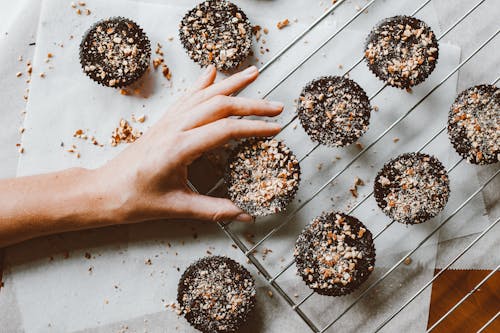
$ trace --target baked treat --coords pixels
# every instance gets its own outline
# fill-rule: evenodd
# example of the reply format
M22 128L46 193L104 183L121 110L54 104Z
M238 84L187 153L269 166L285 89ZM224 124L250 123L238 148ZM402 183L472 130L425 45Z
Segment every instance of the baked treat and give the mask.
M127 86L138 80L146 71L149 66L151 51L150 42L148 38L141 28L132 20L121 17L114 17L108 19L102 20L94 24L85 34L80 45L80 62L84 72L93 80L105 86L113 87L117 88Z
M451 141L456 151L464 158L471 163L483 165L495 163L499 161L500 149L500 89L492 85L479 85L470 88L460 93L451 107L448 119L448 133Z
M300 181L300 168L298 160L290 149L282 142L275 139L249 139L238 145L231 154L225 178L230 199L241 209L254 216L263 216L283 211L296 194Z
M180 39L190 58L204 67L214 64L218 70L227 71L235 69L246 59L250 52L252 44L252 27L247 17L243 11L231 2L223 0L208 0L200 3L186 14L183 18L180 24Z
M298 273L309 287L319 294L330 296L341 296L346 295L357 289L369 276L374 269L375 259L375 250L371 232L355 217L336 212L327 212L314 219L303 231L299 236L296 242L294 253Z
M314 80L307 84L303 89L299 98L297 111L299 119L304 129L313 141L326 145L335 147L348 145L354 142L365 133L368 127L369 123L371 108L369 100L365 92L357 83L350 79L337 76L325 76Z
M379 23L369 34L365 48L365 57L367 61L369 69L380 79L392 86L405 89L412 87L424 81L432 72L435 68L439 53L439 49L438 42L433 32L425 22L410 16L396 16L386 19Z
M421 153L405 153L393 159L386 163L375 178L374 187L374 195L378 205L387 216L403 224L416 224L424 222L436 216L444 207L448 201L449 193L449 179L445 169L439 160L432 156Z
M234 332L246 321L248 316L255 306L256 298L255 282L248 270L230 258L219 256L210 256L199 260L188 267L181 277L178 287L177 300L180 306L180 312L192 326L204 333Z

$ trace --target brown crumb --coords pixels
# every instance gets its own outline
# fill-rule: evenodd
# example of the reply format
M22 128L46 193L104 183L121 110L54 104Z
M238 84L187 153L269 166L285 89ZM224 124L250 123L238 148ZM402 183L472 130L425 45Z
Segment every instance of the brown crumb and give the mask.
M400 140L398 137L394 137L396 138L393 138L393 142L396 143Z
M353 197L357 198L358 196L357 187L352 187L354 188L350 188L349 190L351 193Z
M270 298L273 298L273 292L270 290L269 289L267 293Z
M111 145L114 147L121 143L131 143L135 141L142 136L142 132L137 131L133 129L127 121L121 118L119 126L113 131L111 138Z
M404 261L405 266L406 265L410 265L412 263L412 259L410 257L406 257Z
M362 143L358 142L356 142L356 145L360 150L364 149L364 145Z
M16 75L16 77L21 77L22 76L22 72L17 72Z
M152 263L151 259L147 259L145 262L146 265L152 265Z
M281 30L282 29L290 24L290 23L289 19L285 19L283 20L278 22L277 24L277 28Z
M170 70L168 66L165 64L163 64L162 67L162 72L165 78L167 78L167 80L171 80L172 75Z

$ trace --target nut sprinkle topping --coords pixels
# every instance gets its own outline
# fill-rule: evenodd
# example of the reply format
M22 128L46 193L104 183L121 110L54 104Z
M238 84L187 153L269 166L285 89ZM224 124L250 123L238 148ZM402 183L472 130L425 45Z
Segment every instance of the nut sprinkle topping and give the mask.
M250 273L243 266L229 258L218 256L212 256L203 258L189 266L183 274L179 282L177 300L180 306L180 312L193 327L205 333L234 332L247 320L248 315L255 306L256 298L255 282Z
M253 216L263 216L283 211L296 194L300 180L300 168L298 160L288 147L283 142L273 139L265 140L249 139L237 146L230 157L228 169L225 178L230 198L236 205Z
M403 224L415 224L422 223L436 216L444 207L448 201L449 193L449 179L446 170L438 159L432 156L420 153L406 153L395 158L386 163L376 177L374 187L374 195L379 206L387 216Z
M229 71L235 69L246 59L250 52L252 44L252 26L243 11L231 2L223 0L208 0L199 4L185 15L180 24L180 39L187 52L191 59L198 63L203 67L214 64L218 70Z
M384 20L377 25L371 32L368 37L365 49L365 57L368 63L370 70L380 79L395 87L406 89L423 82L434 69L439 55L438 48L439 50L438 42L433 32L426 23L418 19L408 16L395 16Z
M141 77L146 71L149 66L151 52L150 45L150 41L140 27L134 22L128 19L120 17L114 17L97 22L88 30L84 36L80 46L80 59L81 65L85 73L92 79L97 82L106 86L119 88L129 85Z
M328 212L314 219L299 236L296 242L294 253L298 272L309 287L319 294L330 296L341 296L349 294L360 286L368 277L374 269L375 259L375 250L371 233L357 218L342 213Z
M305 86L300 96L297 110L300 121L303 127L312 140L325 145L337 147L347 145L354 142L365 133L368 128L370 116L371 108L369 100L365 92L357 83L350 79L337 76L325 76L312 81Z
M470 88L459 94L452 106L449 112L448 123L448 133L453 146L460 155L471 163L481 165L497 163L499 160L500 151L499 147L500 143L500 89L492 85L479 85Z

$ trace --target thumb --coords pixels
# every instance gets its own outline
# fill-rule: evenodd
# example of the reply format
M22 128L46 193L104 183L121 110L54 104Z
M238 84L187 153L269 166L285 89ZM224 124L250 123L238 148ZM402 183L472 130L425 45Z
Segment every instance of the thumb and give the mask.
M214 222L235 220L241 222L253 222L253 217L242 210L228 199L219 198L202 195L194 193L188 194L188 195L187 200L183 200L185 209L184 210L186 216L196 219L214 221Z

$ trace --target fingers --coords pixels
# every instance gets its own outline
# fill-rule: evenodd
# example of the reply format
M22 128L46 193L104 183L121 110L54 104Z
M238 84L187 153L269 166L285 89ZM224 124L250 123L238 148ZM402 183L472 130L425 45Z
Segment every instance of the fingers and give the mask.
M253 217L243 211L232 203L230 200L226 199L212 197L201 195L194 193L186 193L181 207L180 206L181 212L178 213L185 217L194 219L211 221L216 222L233 220L243 222L249 222L253 221Z
M185 130L197 127L231 116L248 116L252 115L259 116L275 116L282 112L284 106L281 102L276 102L238 97L230 97L222 95L217 95L197 106L190 115L187 115L187 122Z
M203 126L192 129L186 132L186 140L183 140L184 144L179 150L185 160L190 162L200 156L203 152L211 150L226 143L232 139L251 137L265 137L277 134L281 130L280 125L258 120L236 119L224 118Z
M209 65L204 71L202 74L193 85L189 91L191 94L204 89L213 84L214 81L216 77L216 71L215 66L211 65Z
M193 98L199 103L207 100L217 95L230 95L240 90L248 85L252 82L257 78L259 73L257 68L254 65L248 68L225 79L221 81L211 85L204 89L198 92Z

